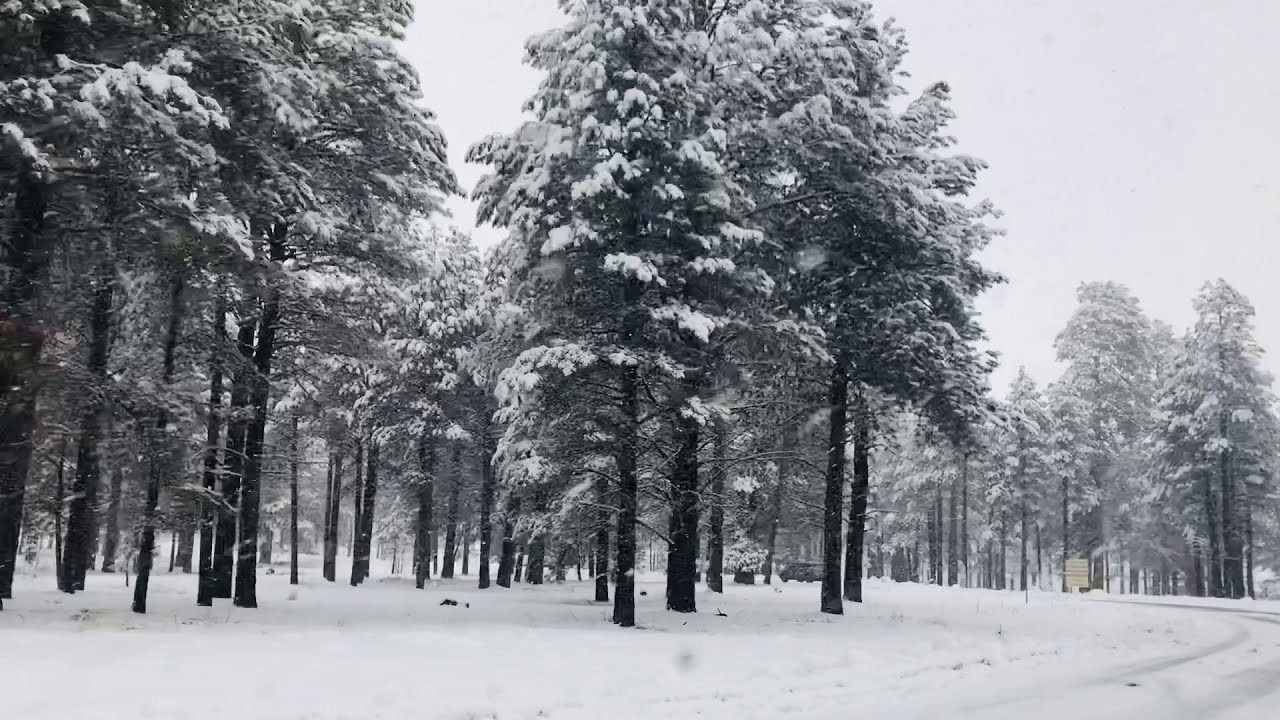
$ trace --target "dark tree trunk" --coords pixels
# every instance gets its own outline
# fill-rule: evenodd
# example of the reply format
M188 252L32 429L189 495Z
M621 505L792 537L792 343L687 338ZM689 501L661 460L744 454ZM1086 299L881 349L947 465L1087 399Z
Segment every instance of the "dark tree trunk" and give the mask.
M708 589L713 592L723 593L724 525L724 480L727 472L728 452L726 437L726 429L722 421L716 424L715 442L717 465L713 471L710 492L711 505L709 523L708 552L708 562L706 580Z
M623 627L633 627L635 623L636 524L638 516L638 490L637 461L638 447L637 428L639 421L638 398L638 372L634 367L623 368L621 381L622 417L618 434L615 460L618 472L618 504L616 542L617 575L613 616L613 622Z
M841 595L841 553L845 451L847 439L848 391L847 371L842 360L838 360L833 370L830 388L830 428L825 481L823 537L823 555L824 565L820 606L821 612L829 614L843 614Z
M870 491L870 469L869 465L870 441L869 417L865 405L859 400L858 407L858 416L855 421L854 432L855 437L848 535L846 547L844 586L844 599L852 602L861 603L863 599L863 571L865 548L865 534L868 499Z
M1223 568L1224 587L1228 597L1239 599L1246 596L1244 565L1244 540L1239 519L1239 504L1229 450L1223 450L1220 455L1220 469L1222 501L1222 528L1224 549ZM1224 437L1228 431L1225 414L1221 421L1221 431Z
M945 504L942 483L937 481L934 485L934 506L933 510L935 519L934 525L935 545L937 550L933 559L934 563L933 580L934 584L941 586L945 584L945 550L944 546L945 526L944 510Z
M430 576L431 538L434 484L434 478L436 471L436 448L434 439L424 434L419 440L418 449L418 459L422 480L417 489L418 508L416 521L415 544L415 587L422 590Z
M356 474L352 491L353 517L350 540L349 555L352 559L350 578L350 585L354 587L358 585L362 579L359 575L360 537L360 530L363 524L364 480L364 444L362 438L357 438L356 443L355 466Z
M546 561L546 545L547 533L538 531L530 540L526 557L527 566L525 572L525 580L528 584L539 585L544 584L544 572Z
M444 551L441 568L441 578L446 579L454 578L455 560L458 537L458 526L460 511L460 499L462 480L462 442L455 442L452 448L449 472L450 472L449 496L446 512L446 531Z
M361 504L361 518L353 563L352 584L359 584L369 577L373 545L373 536L377 482L377 465L379 457L379 448L376 442L370 438L366 454L366 468L363 486L363 500Z
M1098 504L1091 508L1085 516L1085 526L1087 530L1088 540L1084 546L1090 559L1091 586L1095 589L1105 589L1107 584L1105 554L1106 556L1106 541L1104 527L1104 511L1102 505ZM1102 497L1103 481L1105 470L1100 466L1095 466L1091 473L1091 480L1096 497Z
M515 583L521 582L525 566L525 549L523 545L519 547L515 563L514 578Z
M1244 527L1245 559L1245 581L1247 598L1255 599L1254 574L1254 542L1253 519L1253 505L1247 491L1245 495L1246 501L1242 508Z
M772 584L776 554L777 537L781 518L782 503L785 490L784 482L787 476L784 463L779 463L777 470L777 482L770 500L766 544L766 553L763 570L763 581L767 586ZM751 573L750 584L754 584L754 573ZM735 576L735 583L739 582Z
M151 456L148 470L148 485L145 505L143 509L138 569L134 586L133 613L146 614L149 582L153 561L158 502L166 474L175 472L174 443L168 432L169 416L168 411L162 410L156 414L153 441L147 444L151 447ZM162 386L167 388L172 385L176 359L176 350L184 314L183 299L185 280L181 272L176 272L171 289L169 318L163 346ZM171 573L173 568L173 549L171 545Z
M1205 513L1208 531L1209 551L1209 558L1208 567L1203 570L1207 576L1207 590L1210 597L1223 597L1225 593L1222 580L1222 562L1221 533L1218 523L1219 513L1212 478L1206 475L1204 485L1204 491Z
M484 414L483 434L481 438L481 480L479 532L478 585L479 589L487 589L491 586L490 568L492 549L492 511L495 493L494 458L496 451L496 442L492 434L491 419L491 409L486 404Z
M940 482L935 482L932 489L926 527L926 532L928 559L928 581L932 584L942 584L937 571L941 567L942 551L938 541L942 535L938 526L940 520L938 506L940 502Z
M67 446L67 441L65 437L61 441L56 473L54 505L54 516L55 528L54 532L55 556L55 574L57 578L62 578L63 548L63 519L65 499L64 469Z
M497 582L498 587L510 588L512 583L512 576L514 571L516 550L514 539L514 517L518 510L518 506L513 503L507 510L503 519L503 536L500 555Z
M1033 584L1040 585L1043 571L1042 536L1040 522L1034 523L1035 533L1036 562L1035 573L1033 579Z
M90 393L80 420L76 469L70 497L63 574L58 587L64 592L71 593L84 588L86 574L91 565L97 538L96 511L100 470L99 446L102 432L102 405L94 397L98 393ZM90 347L87 371L92 382L104 384L108 356L111 312L114 283L109 266L98 271L89 320ZM16 535L13 540L16 549Z
M696 612L696 582L698 546L697 532L699 520L699 475L698 452L700 444L699 422L681 413L678 420L680 443L674 461L672 475L672 505L671 510L672 526L670 558L667 571L668 575L667 610L685 613ZM688 397L696 397L698 387L695 381L686 381L684 389Z
M1029 531L1029 488L1025 462L1025 448L1020 448L1018 463L1019 483L1020 538L1020 567L1019 571L1020 587L1024 592L1028 589L1029 573L1029 555L1028 551Z
M326 504L329 521L326 527L325 536L326 544L323 565L323 571L325 579L330 582L336 582L337 557L339 546L339 528L343 470L343 449L339 443L334 443L335 447L331 454L332 469L331 486L329 490Z
M36 403L37 389L34 376L43 344L43 334L35 315L35 301L49 256L44 229L47 199L44 186L34 167L28 166L20 170L14 187L12 215L5 213L13 224L0 255L0 272L6 279L0 290L0 600L12 597L12 583L16 567L26 485L32 453L30 441L36 425Z
M295 585L299 584L298 569L298 478L299 468L298 445L298 419L296 413L291 415L290 456L290 527L289 531L290 543L290 584Z
M108 502L105 520L105 534L103 542L101 573L114 573L119 544L120 534L119 524L123 491L124 477L123 468L118 466L113 468L110 477Z
M459 553L461 558L461 574L465 577L469 575L469 563L471 536L471 529L469 525L464 525L461 532L461 540Z
M609 602L609 575L610 529L611 513L608 508L609 484L607 475L599 474L595 480L596 504L597 502L594 563L591 572L595 580L595 593L594 598L596 602Z
M1064 476L1062 483L1062 543L1063 549L1061 561L1062 592L1069 592L1066 577L1067 562L1070 557L1070 516L1069 512L1070 484L1069 478Z
M964 587L971 587L970 574L970 568L968 524L969 504L968 499L969 455L967 451L963 456L961 471L961 484L962 500L960 541L961 545L962 561L964 572Z
M175 560L177 568L185 574L191 573L194 551L197 520L193 519L189 511L183 514L180 528L178 532L178 541Z
M206 495L211 496L216 491L218 472L218 455L221 425L220 418L223 370L222 347L226 339L226 310L225 297L220 294L217 299L214 315L214 339L210 357L209 407L206 428L206 443L203 460L202 486ZM201 516L199 554L198 606L211 606L215 597L214 558L214 536L218 510L207 496L201 503Z
M952 587L959 583L960 556L959 549L959 492L960 478L954 478L950 486L948 520L947 557L947 584Z
M236 341L239 354L230 400L226 450L223 457L225 467L222 482L223 501L228 508L219 515L215 537L216 543L213 567L213 597L231 599L234 591L234 569L237 553L237 519L240 514L242 477L244 473L248 423L243 411L249 404L253 370L252 364L257 323L250 320L241 320Z

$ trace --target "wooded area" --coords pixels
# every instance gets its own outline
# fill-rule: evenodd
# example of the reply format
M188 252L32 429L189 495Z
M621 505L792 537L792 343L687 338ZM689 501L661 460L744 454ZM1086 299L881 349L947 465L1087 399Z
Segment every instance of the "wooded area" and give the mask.
M149 576L164 569L191 574L194 601L257 607L256 579L283 546L296 585L299 553L321 555L324 579L361 585L379 555L416 581L476 574L480 589L588 578L617 625L635 626L635 572L665 570L668 610L698 611L698 584L777 582L779 569L821 563L820 610L834 615L863 598L863 577L1008 589L1065 589L1065 561L1088 557L1095 587L1130 592L1253 597L1255 568L1274 566L1276 402L1254 336L1254 307L1233 286L1215 279L1194 300L1197 322L1183 333L1145 316L1136 296L1117 282L1086 282L1055 346L1064 373L1041 384L1024 372L999 400L975 299L1005 280L983 264L983 249L1000 239L995 205L972 196L984 163L953 149L949 87L941 82L910 98L900 84L907 39L863 0L582 2L568 6L566 25L529 41L529 63L544 74L524 125L471 147L468 158L491 169L471 196L504 240L483 253L442 207L461 192L416 73L398 50L412 2L148 0L144 3L18 0L0 8L0 600L12 596L16 568L53 546L60 591L83 591L91 573L135 572L133 610L146 613Z

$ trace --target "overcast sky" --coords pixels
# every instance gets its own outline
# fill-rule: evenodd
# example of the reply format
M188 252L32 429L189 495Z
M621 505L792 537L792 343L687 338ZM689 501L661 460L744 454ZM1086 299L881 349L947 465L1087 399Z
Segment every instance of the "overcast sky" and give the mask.
M1258 310L1258 339L1268 349L1267 368L1280 372L1280 292L1276 264L1280 254L1280 46L1280 0L964 0L880 0L875 3L882 17L895 17L906 30L913 49L907 63L913 89L938 79L952 83L958 119L952 127L962 149L991 163L980 189L1006 213L1000 222L1008 233L987 254L988 262L1011 280L980 303L993 347L1003 355L995 386L1002 392L1021 364L1042 384L1058 377L1052 341L1073 310L1075 286L1088 280L1116 280L1131 287L1149 314L1184 330L1194 320L1190 300L1204 281L1222 276L1251 298ZM520 107L539 81L536 73L521 65L525 37L559 23L555 0L418 0L418 17L406 45L422 76L425 94L449 139L455 167L468 189L483 171L462 163L467 146L490 133L511 130L521 119ZM473 211L461 201L453 208L459 225L471 226ZM476 236L483 245L494 241L494 232L481 229Z

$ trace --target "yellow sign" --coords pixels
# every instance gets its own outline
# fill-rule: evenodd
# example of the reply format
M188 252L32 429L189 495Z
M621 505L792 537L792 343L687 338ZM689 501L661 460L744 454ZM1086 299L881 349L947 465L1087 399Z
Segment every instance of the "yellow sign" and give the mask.
M1079 558L1067 560L1065 571L1065 583L1068 589L1073 589L1080 588L1086 590L1090 589L1090 581L1089 564L1087 559Z

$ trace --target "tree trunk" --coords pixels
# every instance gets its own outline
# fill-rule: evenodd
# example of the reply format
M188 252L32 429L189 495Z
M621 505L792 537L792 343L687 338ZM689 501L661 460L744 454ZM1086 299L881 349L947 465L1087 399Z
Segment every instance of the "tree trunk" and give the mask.
M1253 506L1247 490L1245 496L1246 502L1242 507L1242 511L1245 530L1244 534L1245 554L1245 581L1247 598L1255 599L1254 574L1254 542L1253 519Z
M514 517L518 512L518 501L512 501L504 514L503 523L503 533L497 581L498 586L510 589L515 565Z
M1209 543L1209 558L1208 567L1204 568L1204 572L1207 577L1207 590L1210 597L1224 597L1222 578L1222 557L1220 528L1218 524L1219 512L1217 505L1212 479L1206 475L1204 485L1204 493L1205 513L1208 531L1207 536Z
M633 627L635 623L636 524L638 516L638 483L637 470L639 409L638 404L638 371L633 367L625 367L621 373L621 404L622 416L615 448L615 460L618 473L618 505L616 539L617 576L612 622L623 627Z
M782 503L785 490L786 467L784 463L780 462L777 467L777 482L770 501L769 516L766 543L766 553L763 571L763 581L767 586L772 584L776 552L777 539L781 516ZM749 584L754 584L754 573L752 573Z
M371 438L368 443L368 449L365 454L366 468L363 485L363 498L353 561L352 584L357 585L369 578L373 545L373 536L377 482L377 465L379 457L379 448L376 442Z
M25 489L32 455L31 439L36 423L37 388L34 378L43 345L43 334L36 318L35 301L49 256L44 228L46 209L46 195L43 183L35 168L29 164L19 171L13 192L13 214L3 213L13 223L7 236L5 252L0 253L0 274L6 278L0 289L0 600L12 597L12 584L16 565L23 513Z
M525 549L523 545L518 548L518 553L516 559L514 573L514 581L518 583L521 581L525 566Z
M63 519L65 499L64 469L67 446L65 435L60 445L56 476L54 504L54 517L55 525L54 538L55 560L55 577L62 578L63 550Z
M1061 562L1062 592L1069 592L1066 577L1067 562L1070 558L1070 545L1069 541L1070 531L1069 501L1070 479L1064 475L1062 482L1062 542L1063 550Z
M949 500L947 550L947 584L952 587L959 583L960 556L959 549L959 493L960 477L953 479L950 485Z
M1025 461L1025 447L1020 448L1018 463L1019 483L1020 538L1020 588L1025 592L1029 587L1029 561L1028 544L1030 527L1029 526L1029 487Z
M526 555L525 583L536 585L544 584L544 573L546 561L546 543L547 533L538 531L530 540Z
M847 436L846 428L848 409L848 376L843 360L837 360L833 369L829 395L830 417L830 426L825 483L823 536L823 551L824 569L821 590L820 611L829 614L843 614L841 595L841 553L845 451Z
M299 585L298 568L298 478L299 468L298 445L298 418L296 413L291 413L290 455L290 527L289 531L290 543L290 585Z
M120 534L119 524L123 491L124 477L123 468L118 466L112 469L109 486L109 495L105 521L105 534L103 543L101 573L114 573L119 544Z
M340 443L334 443L335 447L332 453L332 470L331 487L328 493L326 508L329 518L325 533L326 546L323 567L324 576L327 581L336 582L336 570L339 545L339 525L341 513L340 508L341 503L343 468L343 449Z
M470 535L471 530L469 525L463 525L461 533L460 553L461 561L461 574L465 577L469 575L469 563L471 536Z
M611 512L608 508L609 484L607 475L599 474L595 480L595 486L597 510L596 514L597 522L595 537L595 547L593 567L591 571L595 581L595 590L594 601L599 602L609 602L609 568Z
M98 400L93 399L98 393L87 393L88 400L81 416L77 452L76 470L71 491L67 524L67 537L62 576L58 588L69 594L84 588L86 574L92 563L92 556L97 538L96 510L100 470L99 445L101 440L103 408ZM90 347L87 369L90 382L105 384L114 280L109 266L99 268L88 325ZM13 542L16 550L16 533Z
M460 510L460 497L462 481L462 442L453 442L449 472L450 476L449 494L446 519L446 531L444 551L441 568L441 578L450 579L454 577L455 559L457 547L458 525Z
M962 561L964 572L964 581L965 587L971 587L970 570L968 521L969 509L969 490L968 486L969 476L969 453L965 452L963 456L961 471L962 497L961 526L961 543Z
M237 522L240 512L242 477L244 473L248 423L243 411L249 404L253 370L252 365L256 328L256 322L246 319L240 322L237 338L238 366L235 370L230 402L226 449L223 455L225 468L222 483L223 502L230 508L219 515L215 537L216 543L213 567L213 597L230 599L233 595L237 537Z
M700 512L699 501L699 475L698 452L700 444L700 424L693 418L680 413L677 421L680 444L673 463L672 478L671 516L672 520L671 551L667 571L668 577L667 610L685 613L696 612L696 582L698 546L697 533ZM685 397L696 397L699 385L693 380L684 380Z
M1246 596L1244 565L1244 544L1239 517L1239 504L1236 485L1231 469L1230 450L1222 450L1221 457L1222 527L1224 548L1223 570L1225 591L1228 597L1239 599ZM1222 431L1225 435L1227 431L1225 415L1222 418Z
M436 448L434 439L425 434L419 439L418 450L418 461L422 479L417 491L418 506L415 539L415 585L417 589L425 588L426 581L430 579L431 535L433 504L433 483L436 470Z
M869 458L870 454L870 418L866 407L859 396L857 417L855 421L854 433L855 437L848 535L846 549L844 585L844 599L852 602L861 603L863 599L863 572L865 548L865 534L870 478Z
M494 501L496 480L493 465L496 452L496 444L491 423L492 411L486 404L484 414L483 433L481 439L481 473L480 514L478 570L479 578L478 589L487 589L491 585L492 523L492 512Z
M158 504L161 489L165 482L166 475L177 472L174 456L175 444L169 433L169 413L162 409L156 415L153 440L149 443L151 455L148 471L148 487L142 517L141 537L139 547L139 560L132 607L133 613L146 614L150 573L152 569ZM170 297L170 312L163 347L162 387L167 389L172 385L176 359L176 350L184 314L183 299L185 288L185 279L180 271L175 271ZM171 545L171 572L173 565L173 554Z
M725 486L724 480L728 470L728 449L726 439L726 430L724 422L720 420L715 427L715 442L717 465L713 471L710 492L711 505L709 523L708 552L708 562L706 580L708 589L713 592L723 593L724 525L724 508Z
M207 496L201 503L200 537L198 566L199 570L197 601L199 606L212 606L215 595L214 558L214 534L219 511L210 499L217 487L219 446L221 425L219 414L221 407L222 381L222 346L226 339L226 301L224 295L219 294L214 311L214 338L210 358L209 410L206 425L206 443L203 460L202 486Z
M359 575L359 545L360 529L363 524L364 478L364 447L363 438L357 438L356 442L355 469L356 473L352 493L353 515L348 556L352 558L350 578L350 586L357 586L361 579Z

